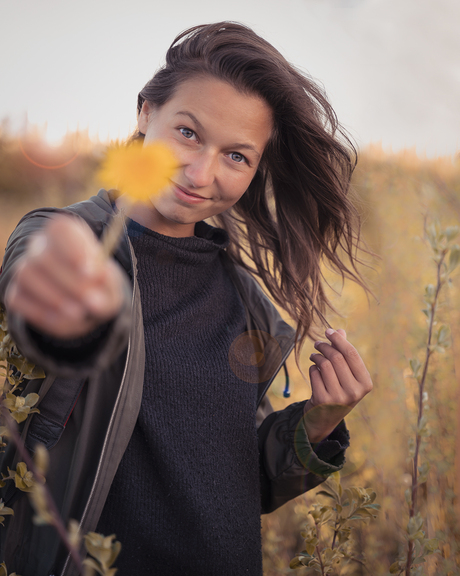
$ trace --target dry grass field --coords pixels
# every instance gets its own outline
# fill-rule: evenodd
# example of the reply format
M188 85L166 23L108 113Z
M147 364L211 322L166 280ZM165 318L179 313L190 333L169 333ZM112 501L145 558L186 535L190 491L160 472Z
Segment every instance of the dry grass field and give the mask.
M380 576L389 573L389 567L406 548L405 531L409 515L404 493L411 482L409 444L415 433L417 399L417 386L409 367L410 358L422 359L427 337L427 323L422 311L425 286L436 283L436 270L431 251L424 237L424 225L438 220L441 226L460 225L460 160L449 158L431 160L418 157L410 151L392 154L373 147L362 151L353 183L363 221L363 235L368 248L379 257L367 257L370 268L362 268L376 297L368 300L361 289L348 281L342 289L341 280L326 270L325 275L331 286L331 297L340 315L328 318L332 326L345 328L349 338L361 353L373 377L375 389L347 419L352 441L342 476L344 486L372 487L382 508L377 519L359 527L355 538L366 559L347 574ZM418 568L420 574L453 575L460 573L459 524L460 496L460 434L458 430L460 377L460 276L458 269L442 293L438 321L449 327L449 347L444 354L435 354L430 365L426 390L428 434L420 460L431 464L426 480L418 488L418 501L427 536L439 538L439 551ZM0 244L3 248L18 219L28 210L45 205L63 206L93 194L98 190L94 175L98 157L85 137L70 136L60 153L42 152L38 141L30 143L26 158L19 142L0 133ZM317 498L315 493L308 493L262 519L265 576L290 574L289 561L304 545L300 535L308 508ZM279 375L269 395L276 410L281 409L288 403L309 397L309 384L290 358L289 363L292 394L289 400L282 398L284 379ZM302 354L301 367L306 375L313 346L307 343ZM66 164L76 148L80 151L73 161ZM311 574L305 569L299 569L298 574ZM62 168L43 168L53 164Z

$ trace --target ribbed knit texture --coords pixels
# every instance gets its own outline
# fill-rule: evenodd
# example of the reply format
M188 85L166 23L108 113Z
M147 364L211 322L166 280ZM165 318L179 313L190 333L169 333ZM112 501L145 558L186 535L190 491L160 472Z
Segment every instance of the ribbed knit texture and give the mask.
M143 397L137 424L114 480L97 529L106 535L114 533L122 543L122 550L116 564L120 576L146 575L187 576L261 575L260 496L257 437L255 422L257 385L245 382L236 377L229 366L228 351L234 339L245 330L245 314L240 298L223 265L219 253L229 244L226 233L200 222L196 225L194 237L180 238L165 237L130 221L128 230L138 261L138 279L143 310L146 350L146 362Z

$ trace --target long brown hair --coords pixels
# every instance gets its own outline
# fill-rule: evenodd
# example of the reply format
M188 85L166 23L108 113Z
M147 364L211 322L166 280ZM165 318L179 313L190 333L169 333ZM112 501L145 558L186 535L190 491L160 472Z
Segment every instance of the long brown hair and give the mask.
M228 232L231 242L227 252L234 261L261 279L273 300L290 314L297 323L297 356L306 337L312 334L312 326L318 318L325 325L324 311L331 305L326 296L320 264L323 260L342 275L365 285L356 267L359 238L359 220L357 212L348 197L350 179L356 163L356 150L340 126L335 113L322 90L307 76L296 69L270 44L246 26L231 21L192 27L178 35L166 53L166 63L145 86L138 96L138 114L145 100L159 107L169 100L182 81L204 74L226 81L241 92L261 96L273 110L274 130L255 175L247 191L231 209L215 217L216 222Z

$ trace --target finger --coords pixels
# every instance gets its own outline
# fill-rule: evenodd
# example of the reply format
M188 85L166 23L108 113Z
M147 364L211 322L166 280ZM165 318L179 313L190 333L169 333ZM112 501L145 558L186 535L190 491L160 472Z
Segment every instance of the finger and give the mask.
M50 282L49 278L43 274L41 270L31 270L26 266L22 265L11 282L11 287L7 294L7 305L9 309L22 315L28 320L36 322L36 317L51 316L76 321L83 317L87 314L87 310L83 307L79 301L69 298L67 294L62 292L54 282ZM26 310L30 312L36 308L36 313L31 319L27 315ZM25 300L30 304L25 307L24 304Z
M53 220L45 229L33 237L23 260L32 277L40 272L48 276L50 282L54 282L69 297L81 302L84 297L86 288L93 284L102 282L106 263L101 256L101 250L93 233L86 225L86 231L80 223L69 217L62 218ZM87 272L91 268L91 273Z
M102 321L114 316L122 304L123 295L121 287L122 279L114 262L109 262L103 277L104 282L90 283L86 281L82 282L80 277L75 278L76 289L69 289L48 275L47 272L38 267L22 263L17 271L13 281L25 298L29 298L46 313L57 315L63 321L83 321L90 315ZM22 313L20 309L15 311Z
M10 310L22 316L30 323L39 329L58 337L76 337L95 327L102 322L115 316L123 303L123 276L117 264L112 260L105 261L96 282L90 283L89 278L83 278L79 275L73 275L73 285L69 285L69 280L62 282L56 281L56 276L40 264L41 260L47 257L40 244L34 243L32 247L32 259L23 258L18 265L5 297L5 303ZM59 268L58 264L53 268Z
M119 274L117 279L110 260L102 258L100 246L91 230L85 225L87 230L72 218L64 217L51 223L44 232L37 233L31 242L25 260L27 272L17 281L32 282L40 274L48 276L49 283L54 282L67 299L77 301L84 305L89 306L90 310L97 315L106 316L108 310L113 310L114 296L118 296L115 300L120 304ZM117 285L112 286L114 279L118 280Z
M71 338L81 336L97 326L93 319L78 319L55 308L44 305L31 294L13 285L8 291L8 298L7 302L8 309L19 314L30 324L42 332L56 337Z
M343 329L337 329L337 332L342 335L345 339L347 338L346 331Z
M309 367L309 373L311 386L312 390L311 405L313 406L327 403L329 399L328 393L323 381L321 373L317 366L313 365Z
M84 296L84 301L90 313L104 319L108 319L114 316L122 306L123 300L123 286L124 280L119 266L112 260L107 260L104 271L100 281L94 284L91 288L87 290Z
M56 311L46 309L40 302L35 300L34 297L26 293L17 286L13 284L9 286L5 296L5 303L9 311L17 313L34 326L47 332L57 318Z
M68 291L78 294L80 284L85 280L92 282L100 280L104 267L97 242L90 239L89 245L84 245L89 239L83 240L78 237L67 236L59 238L53 236L52 232L48 231L46 235L38 235L31 242L25 257L27 263L46 270L49 276L59 283ZM77 278L81 281L75 287L75 282ZM63 250L62 245L67 247Z
M74 217L64 215L60 215L53 218L49 223L43 233L45 232L50 255L52 254L70 269L76 270L81 274L91 276L99 272L99 268L97 258L102 252L98 241L95 235L85 222Z
M81 284L74 279L74 287L69 287L57 281L55 275L51 274L36 262L30 264L25 259L19 263L12 282L18 286L18 289L24 292L30 297L38 301L45 307L49 307L56 310L63 309L67 307L71 313L76 306L81 305L81 293L82 289Z
M341 385L352 385L356 380L355 376L342 353L329 343L321 341L316 341L314 347L322 354L312 354L310 359L316 358L318 355L324 359L319 361L323 364L318 366L323 370L334 371L334 373Z
M344 336L337 331L330 328L326 330L326 335L333 347L341 354L356 380L360 382L364 382L370 379L369 373L360 355L354 346L344 338ZM339 355L333 355L336 362L341 362ZM322 347L321 349L321 353L325 353ZM324 348L325 352L328 348ZM332 353L329 354L331 357Z
M331 400L338 403L348 401L348 396L346 392L348 388L353 386L354 379L350 371L346 374L338 375L336 368L330 360L321 354L313 354L309 357L316 365L320 372L323 384Z

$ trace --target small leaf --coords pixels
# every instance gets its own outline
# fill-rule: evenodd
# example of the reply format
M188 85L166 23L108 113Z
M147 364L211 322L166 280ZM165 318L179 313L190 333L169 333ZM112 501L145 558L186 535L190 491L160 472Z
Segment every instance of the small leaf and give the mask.
M34 366L34 367L31 372L27 373L24 374L24 378L27 379L42 379L46 377L46 375L42 368L38 366Z
M49 508L45 490L43 484L36 482L33 487L31 491L30 498L31 502L36 514L33 518L34 524L39 525L48 525L54 523L54 517L52 513Z
M421 466L418 467L419 474L425 476L429 472L430 468L430 463L426 461L424 462L423 462Z
M412 370L414 377L417 378L420 371L421 365L420 361L417 359L411 359L410 362L410 366Z
M100 574L102 576L104 576L104 572L102 571L100 566L94 559L90 558L87 558L83 560L83 562L84 566L88 567Z
M79 523L75 520L70 518L68 526L68 535L70 543L76 548L78 548L80 544L81 538L79 527Z
M401 562L400 561L396 561L390 566L389 570L390 574L396 574L401 571L400 570L404 568Z
M295 557L290 561L289 566L292 569L302 568L303 566L297 557Z
M2 500L0 500L0 525L5 525L3 523L5 519L3 515L14 515L14 510L10 508L5 506Z
M442 343L448 340L449 334L449 327L445 325L441 325L438 330L437 333L437 337L438 343Z
M460 262L460 247L457 245L453 245L451 248L449 256L449 260L448 271L451 272L457 267Z
M13 477L11 471L8 467L8 470L14 479L15 484L18 489L25 492L32 492L35 481L31 472L27 470L27 465L23 462L19 462Z
M425 288L425 296L428 302L432 302L435 296L436 292L435 286L432 284L428 284Z
M25 403L24 401L25 406L32 407L37 403L39 399L39 395L35 393L30 393L32 394L28 394L25 398Z
M444 231L445 236L448 241L450 241L454 239L458 234L460 229L458 226L448 226Z
M318 495L326 496L333 499L336 499L336 495L335 497L332 493L325 491L327 490L321 490L317 492L317 496Z
M432 538L434 539L429 539L424 542L424 548L426 552L430 554L435 552L438 549L439 545L439 540L436 538Z
M90 532L84 536L85 546L89 554L95 558L101 565L105 569L109 568L115 560L121 549L121 543L112 540L116 539L114 534L106 537L100 534L94 532Z
M39 472L44 476L45 476L48 469L49 463L49 454L44 445L40 443L36 445L34 458L35 464Z

